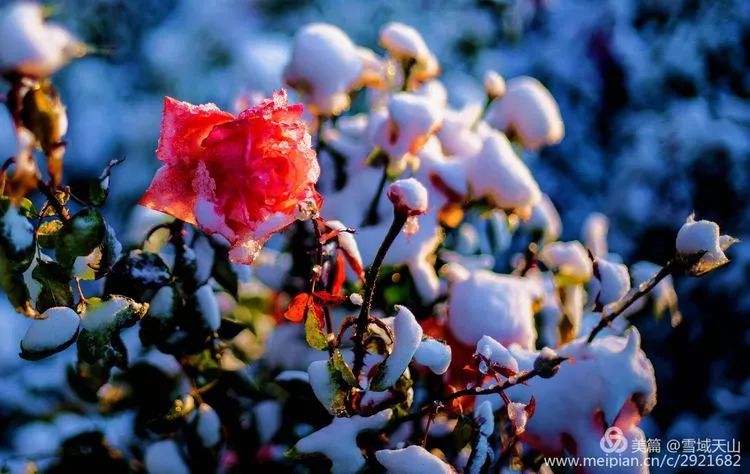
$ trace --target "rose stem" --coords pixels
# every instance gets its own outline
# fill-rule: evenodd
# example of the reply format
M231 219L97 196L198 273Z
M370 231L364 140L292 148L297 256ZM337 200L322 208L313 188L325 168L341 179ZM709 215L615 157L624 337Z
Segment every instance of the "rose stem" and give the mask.
M609 305L602 310L602 318L596 327L592 330L587 339L587 343L591 343L598 333L606 327L620 315L637 300L648 293L662 280L669 275L681 264L680 260L674 258L669 261L655 274L649 279L643 282L626 294L623 298L616 302Z
M352 339L354 343L354 357L353 372L357 381L363 366L365 353L364 336L367 328L377 279L384 259L389 249L402 229L408 218L407 214L394 208L394 216L393 221L384 239L379 248L374 260L367 273L362 306L356 322L355 334Z

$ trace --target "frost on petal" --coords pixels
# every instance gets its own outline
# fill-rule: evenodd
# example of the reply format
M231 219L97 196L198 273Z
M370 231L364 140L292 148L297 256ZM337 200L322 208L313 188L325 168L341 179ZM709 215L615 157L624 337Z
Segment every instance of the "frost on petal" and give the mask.
M409 216L415 216L425 214L428 209L428 196L426 188L420 182L413 178L397 180L388 187L387 196L397 210L403 212Z
M695 221L694 216L690 215L679 231L676 240L677 253L681 258L688 260L702 253L703 254L698 261L694 263L690 270L691 274L698 276L706 273L724 265L730 261L723 251L738 241L727 235L720 235L720 228L715 222L704 220Z
M198 159L203 150L201 144L215 126L233 120L233 115L222 111L214 104L195 105L177 100L166 96L164 100L161 128L157 152L157 158L167 165L188 164Z
M301 208L316 210L323 202L314 187L321 171L302 117L302 105L288 105L286 94L283 90L235 117L210 105L195 106L170 99L166 99L158 155L165 164L157 173L150 187L141 200L141 204L199 226L207 233L220 236L231 244L230 258L235 263L250 264L266 240L299 218Z
M518 363L507 348L492 338L485 335L477 343L475 355L480 358L479 369L482 373L487 374L496 371L506 376L516 374L519 370Z
M172 440L164 440L153 443L146 449L144 459L145 466L148 472L152 474L189 474L190 472L183 457L183 453L177 443Z
M194 209L196 199L192 187L193 171L184 166L169 166L165 165L158 169L150 185L138 203L145 207L164 213L191 224L196 224Z
M447 344L431 338L425 338L419 345L414 355L414 361L418 364L428 367L434 373L440 375L444 374L448 369L451 362L451 347Z
M486 198L496 207L506 210L530 210L541 198L541 193L537 184L527 167L516 154L507 138L498 132L490 132L484 141L481 151L469 159L466 165L466 176L474 198Z
M378 462L385 467L388 473L397 474L421 474L425 473L450 474L455 472L452 467L420 446L413 445L402 449L385 449L374 452Z
M68 307L54 307L47 310L43 313L44 319L33 319L21 342L21 349L25 358L36 358L53 353L65 348L73 342L78 334L80 319L77 313Z
M448 327L455 338L465 345L474 346L482 337L486 335L505 345L517 343L524 347L533 347L536 336L533 313L534 301L538 296L529 281L523 278L498 274L485 270L462 272L464 278L452 284L448 302Z
M494 100L487 113L486 120L492 126L509 134L516 134L526 148L534 150L546 145L553 145L559 143L564 135L564 126L557 103L547 89L537 80L531 77L521 76L508 81L505 93L502 98Z
M396 305L397 313L394 320L394 341L392 351L379 368L372 383L371 390L378 391L383 391L395 384L407 368L421 341L423 330L412 313L406 307Z
M332 474L352 474L356 473L365 466L365 459L360 448L357 444L357 436L364 431L382 429L391 418L393 413L389 410L385 410L368 417L354 416L347 418L335 417L330 424L298 441L294 446L295 450L301 453L321 453L332 461Z
M539 258L542 263L555 273L556 277L565 285L570 285L584 283L588 281L593 274L593 265L584 247L577 241L570 242L553 242L544 246L539 253Z

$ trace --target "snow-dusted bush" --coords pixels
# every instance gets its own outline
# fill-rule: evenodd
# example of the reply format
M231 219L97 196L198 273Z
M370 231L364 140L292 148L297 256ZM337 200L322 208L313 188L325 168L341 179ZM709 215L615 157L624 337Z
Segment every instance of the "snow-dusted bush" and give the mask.
M704 275L726 265L733 238L720 234L717 223L689 218L658 265L641 262L630 267L607 249L607 217L593 213L584 227L583 241L560 241L560 215L525 162L526 152L558 144L577 124L564 126L558 105L540 80L519 76L507 81L494 70L475 82L485 89L484 105L455 108L447 101L453 90L441 83L439 59L414 27L392 21L379 30L380 53L357 46L340 28L318 22L299 31L282 75L304 104L291 104L284 89L260 100L239 97L237 113L165 97L156 156L161 165L143 194L127 230L126 248L102 212L112 187L129 185L118 160L103 161L98 178L66 187L62 174L67 128L66 109L50 75L84 50L70 33L44 23L38 6L18 3L0 13L0 63L8 88L7 105L19 149L2 168L0 212L0 268L7 305L29 321L16 341L22 358L52 366L61 395L46 397L41 389L16 410L49 422L24 426L28 440L43 440L49 452L31 452L21 443L17 455L65 471L95 453L97 470L144 468L149 472L203 472L281 469L297 463L312 470L345 473L381 468L393 473L539 469L540 455L603 456L598 444L610 427L618 427L629 440L644 437L638 424L656 405L656 381L637 329L626 319L653 297L658 308L677 312L671 275ZM449 433L452 442L436 442Z

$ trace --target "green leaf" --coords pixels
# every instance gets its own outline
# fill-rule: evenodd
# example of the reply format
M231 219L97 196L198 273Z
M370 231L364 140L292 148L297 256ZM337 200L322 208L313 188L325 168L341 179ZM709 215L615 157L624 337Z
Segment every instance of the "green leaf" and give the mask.
M34 227L30 221L23 214L22 210L16 207L9 201L7 197L3 197L0 201L0 246L7 260L7 267L12 271L23 272L31 263L36 248L34 232Z
M313 348L319 350L324 350L328 348L327 336L323 331L318 318L313 310L308 309L305 321L305 334L308 345Z
M118 295L112 295L106 299L91 298L81 305L80 310L83 321L78 343L78 352L79 360L108 369L114 366L122 367L128 362L125 347L119 337L120 330L133 325L146 314L149 305L139 303L129 298Z
M69 270L58 263L53 261L45 262L38 258L37 265L32 272L32 277L41 284L42 288L37 299L37 311L42 312L49 308L57 306L73 307L73 294L70 282L71 277Z
M130 297L141 301L150 299L156 291L165 285L170 283L172 276L168 267L158 254L139 250L132 250L117 261L107 276L104 290L105 294L118 294Z
M89 182L88 195L88 201L95 206L102 206L105 202L107 198L110 185L110 176L113 167L122 163L125 159L116 159L110 161L97 179L93 181Z
M19 213L25 217L29 219L33 219L37 218L39 214L35 206L32 201L27 198L22 198L19 204Z
M106 230L104 220L99 212L92 208L87 208L82 210L65 223L57 235L55 248L58 261L65 266L72 266L76 257L87 256L97 248L102 243Z
M9 300L17 312L29 316L35 315L36 311L33 306L28 288L24 280L22 273L14 271L11 263L6 257L2 248L0 248L0 285L7 295Z
M331 369L338 373L345 383L349 386L357 388L358 384L352 370L348 365L341 355L340 351L336 350L332 354L330 361Z
M37 233L38 244L43 248L48 249L54 249L58 232L63 228L63 221L56 219L54 220L47 221L38 226Z
M223 249L219 249L215 247L214 257L211 274L216 281L229 293L237 299L238 299L238 276L234 270L228 258L228 253Z
M458 419L452 434L455 448L460 450L470 442L474 433L474 422L472 418L467 416L460 416Z

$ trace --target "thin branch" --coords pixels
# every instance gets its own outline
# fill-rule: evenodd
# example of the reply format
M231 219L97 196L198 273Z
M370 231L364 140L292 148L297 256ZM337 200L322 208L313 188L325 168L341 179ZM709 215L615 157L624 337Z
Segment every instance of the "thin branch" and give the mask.
M633 289L622 298L616 302L606 306L602 312L602 318L596 327L592 330L587 339L587 343L591 343L598 333L600 332L611 323L636 301L648 293L662 280L669 275L683 264L679 259L673 258L664 265L656 274Z
M388 175L387 170L387 165L383 163L383 172L376 191L371 201L364 219L361 225L362 227L374 225L378 224L378 209L381 196L383 193L387 180Z
M357 381L364 364L365 349L364 340L364 335L367 329L375 290L376 282L386 254L400 232L407 220L407 214L394 209L394 216L393 221L380 247L372 264L368 270L366 277L366 284L361 309L357 319L355 333L352 339L354 343L354 357L353 372Z
M50 205L52 206L63 221L70 221L70 215L68 211L63 204L59 201L57 197L49 186L40 178L38 181L38 188L41 193L46 197Z

